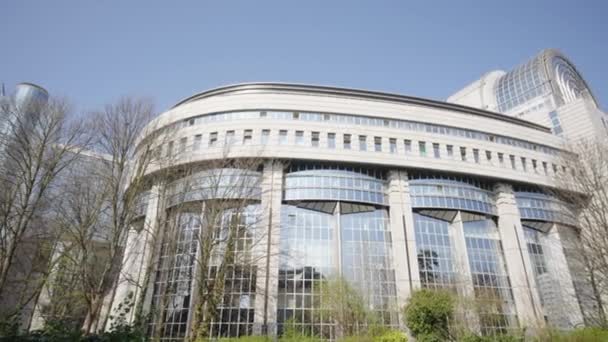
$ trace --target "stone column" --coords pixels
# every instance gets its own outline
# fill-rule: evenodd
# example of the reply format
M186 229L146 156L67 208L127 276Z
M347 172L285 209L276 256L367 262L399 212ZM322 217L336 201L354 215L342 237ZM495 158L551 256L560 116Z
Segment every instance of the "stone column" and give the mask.
M59 242L55 247L52 256L52 265L54 265L39 295L34 308L29 327L29 331L44 329L45 319L42 314L43 307L51 304L53 290L52 285L54 282L60 267L58 260L62 255L64 253L65 247L63 242Z
M407 175L405 171L394 170L389 172L388 198L389 210L390 226L392 238L392 257L395 274L397 297L397 305L399 309L400 320L400 324L403 324L401 309L406 303L413 290L420 287L420 280L416 249L414 222Z
M551 305L556 309L548 313L550 319L553 323L561 328L570 329L581 326L584 322L582 312L574 285L573 279L573 275L569 266L572 261L567 259L563 247L569 243L568 238L573 235L572 228L555 224L549 232L541 235L541 239L542 244L547 250L545 255L548 269L553 284L551 292L555 294L556 305Z
M500 184L495 189L497 196L496 202L498 217L498 228L504 251L505 262L510 280L520 327L525 328L536 328L544 325L544 321L531 261L527 250L527 246L514 193L510 185Z
M111 315L116 315L118 306L126 301L131 302L131 308L125 317L126 323L132 323L135 318L136 306L140 298L142 291L148 284L144 284L146 268L154 254L154 240L153 236L158 233L158 222L157 217L159 210L161 187L160 185L154 185L150 191L144 220L143 227L132 227L129 232L121 269L113 298L107 301L111 306L109 311L105 310ZM106 326L106 330L110 328L113 320L108 318Z
M262 217L259 223L259 231L263 232L259 244L255 246L257 258L256 294L254 317L254 334L261 334L276 335L276 323L278 288L279 255L280 249L280 234L283 176L283 164L277 161L267 161L264 166L261 188L261 203Z

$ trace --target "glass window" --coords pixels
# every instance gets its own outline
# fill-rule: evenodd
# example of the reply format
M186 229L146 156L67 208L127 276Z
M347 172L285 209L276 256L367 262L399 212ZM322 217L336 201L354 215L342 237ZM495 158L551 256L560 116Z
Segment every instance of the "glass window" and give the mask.
M168 144L166 154L167 158L168 157L172 156L173 152L173 148L174 142L172 141L171 140Z
M336 134L334 133L328 133L327 138L327 142L328 148L334 149L336 146Z
M419 152L420 156L426 156L426 142L422 141L420 141L419 144Z
M218 132L211 132L209 136L209 146L211 147L216 146L218 138Z
M295 134L296 140L296 144L299 145L304 145L304 131L296 131Z
M404 142L404 149L406 153L408 153L412 151L412 145L411 140L405 139Z
M226 145L231 145L235 143L235 132L234 130L230 130L226 132L225 141Z
M286 145L288 142L288 131L286 130L280 130L279 133L279 144L284 145Z
M359 150L362 151L367 151L367 143L366 136L364 135L359 135Z
M440 144L437 143L433 143L433 146L434 158L440 158Z
M179 148L179 153L184 153L186 151L187 141L187 137L184 137L180 139Z
M509 155L511 165L512 169L516 169L516 167L515 156L513 155Z
M198 134L194 136L193 150L199 150L201 146L202 138L202 134Z
M292 117L294 120L298 120L300 117L300 113L298 112L294 112L292 113Z
M260 117L263 118L267 117L267 112L265 111L261 111L260 113Z
M498 158L500 166L504 166L504 154L499 152L497 155L498 155Z
M544 173L547 174L548 174L548 171L547 162L544 162L543 160L542 164Z
M343 137L343 141L344 149L351 149L351 135L349 134L344 134Z
M537 169L537 161L534 159L530 160L532 161L532 164L534 172L535 172L539 171Z
M397 139L393 138L391 138L389 139L390 153L397 153Z
M252 130L250 129L246 129L245 131L244 129L243 144L246 145L247 145L251 143L252 141Z
M262 129L261 142L263 144L267 144L269 140L270 134L270 130L268 129L264 129L263 131Z
M311 132L311 146L315 147L319 147L319 132Z
M492 153L493 152L489 151L484 152L486 153L486 158L488 162L491 162L492 158Z
M553 111L549 113L549 118L551 122L552 128L552 132L557 135L562 135L563 131L559 117L556 111Z
M480 162L479 157L479 150L477 149L473 149L473 155L475 163L479 163Z
M446 146L447 150L447 154L449 158L453 157L453 145L448 145Z
M377 152L382 152L382 138L380 137L374 137L374 150Z
M461 160L464 161L468 160L467 159L466 152L466 147L460 147Z
M524 172L527 171L526 159L525 157L521 157L521 160L522 168Z

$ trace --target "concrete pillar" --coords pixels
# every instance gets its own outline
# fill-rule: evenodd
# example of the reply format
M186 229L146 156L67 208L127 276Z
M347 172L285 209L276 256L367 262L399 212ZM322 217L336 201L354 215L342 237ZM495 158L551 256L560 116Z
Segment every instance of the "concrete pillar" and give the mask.
M416 249L414 222L407 174L405 171L394 170L389 172L388 198L389 210L390 226L392 238L392 246L393 266L395 270L395 274L397 297L397 305L399 310L400 320L400 324L403 324L401 309L406 303L413 290L420 287L420 280Z
M261 188L261 203L262 217L259 223L259 231L262 232L260 243L256 247L256 254L262 256L257 258L256 295L254 317L254 334L263 334L276 335L276 323L278 288L279 254L280 250L280 234L283 174L283 164L277 161L267 161L264 166Z
M154 185L150 191L143 227L132 227L128 234L122 265L113 300L108 301L111 305L109 312L110 316L115 316L118 312L118 306L128 300L132 305L129 313L125 315L126 323L132 323L135 318L135 307L138 302L142 292L142 288L149 285L144 283L146 267L149 263L154 251L153 242L156 240L152 237L158 232L158 222L157 217L159 208L161 189L161 185ZM113 321L112 319L108 319L105 329L109 329Z
M497 196L496 202L498 217L498 228L504 251L505 262L510 280L520 327L533 329L544 325L544 321L531 261L527 250L527 246L514 193L510 185L500 184L495 189Z
M51 258L53 267L39 295L34 308L29 328L30 331L39 330L44 328L45 320L44 316L42 314L43 308L51 304L53 290L52 285L54 282L60 267L58 260L63 255L65 248L64 242L59 242L55 248Z
M550 307L556 308L547 312L550 322L560 328L567 329L572 329L580 326L584 324L583 316L573 281L573 276L569 267L569 263L564 252L564 245L569 236L568 231L575 229L570 227L562 226L555 224L549 232L545 234L541 234L541 243L547 250L545 254L548 270L554 286L550 289L557 303L550 306L546 303L545 308Z

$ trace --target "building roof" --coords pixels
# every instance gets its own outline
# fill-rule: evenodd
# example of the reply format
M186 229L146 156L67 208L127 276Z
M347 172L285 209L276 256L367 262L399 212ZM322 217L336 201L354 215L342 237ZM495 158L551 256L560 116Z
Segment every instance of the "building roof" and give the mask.
M173 108L199 100L215 96L239 93L272 92L278 92L326 96L347 97L368 100L393 102L431 107L485 117L511 123L545 132L550 132L550 128L524 120L489 111L457 104L434 100L391 93L336 87L311 85L280 83L246 83L242 84L230 85L212 89L198 93L182 100L172 107Z

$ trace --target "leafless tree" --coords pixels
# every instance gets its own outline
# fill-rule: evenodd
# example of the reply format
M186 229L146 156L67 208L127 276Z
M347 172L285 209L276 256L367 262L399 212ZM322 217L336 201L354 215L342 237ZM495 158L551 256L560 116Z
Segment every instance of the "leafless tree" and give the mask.
M577 216L578 232L578 241L569 244L566 240L565 252L573 264L575 284L583 308L585 319L589 323L606 327L608 323L606 315L606 295L608 295L608 157L608 140L599 138L594 140L581 140L570 144L566 149L574 153L564 153L560 158L559 162L561 166L556 177L559 190L553 190L556 196L572 207L566 208L561 212L566 214L572 212Z
M156 132L149 124L153 116L153 107L148 100L129 98L123 98L114 104L106 106L103 111L91 113L89 135L93 142L90 152L80 158L80 165L66 182L61 200L56 203L55 221L61 232L62 243L66 246L61 257L67 262L77 282L73 284L77 288L85 307L86 314L82 328L85 333L94 332L97 328L105 296L113 287L123 262L127 237L137 215L138 197L149 185L146 177L156 161L155 143L153 139L138 141L143 136L155 136Z
M36 102L21 106L16 105L4 107L3 130L0 134L0 230L0 296L5 304L9 297L13 300L12 308L6 312L9 316L16 314L34 299L39 291L47 274L49 255L57 236L47 223L45 218L49 210L49 204L58 193L52 189L57 185L61 173L72 164L87 143L82 122L77 120L70 120L70 111L66 100L52 99L47 102Z
M208 338L212 332L211 325L220 320L218 316L221 307L239 306L237 292L248 293L252 296L263 291L256 291L255 277L256 271L255 265L260 258L266 256L266 251L257 252L256 247L263 243L266 235L262 227L257 227L261 219L261 211L252 205L259 202L260 195L262 158L246 158L238 159L230 158L227 150L222 157L208 162L200 169L191 169L183 173L178 181L169 186L166 194L169 207L163 244L166 255L183 254L185 229L190 229L193 241L196 245L195 252L189 256L188 263L192 266L189 274L183 276L192 279L191 291L193 300L189 337L193 340L200 338ZM155 311L156 330L155 335L161 335L162 324L172 312L169 295L174 295L177 291L178 282L168 282ZM235 285L236 279L245 279L243 284Z

